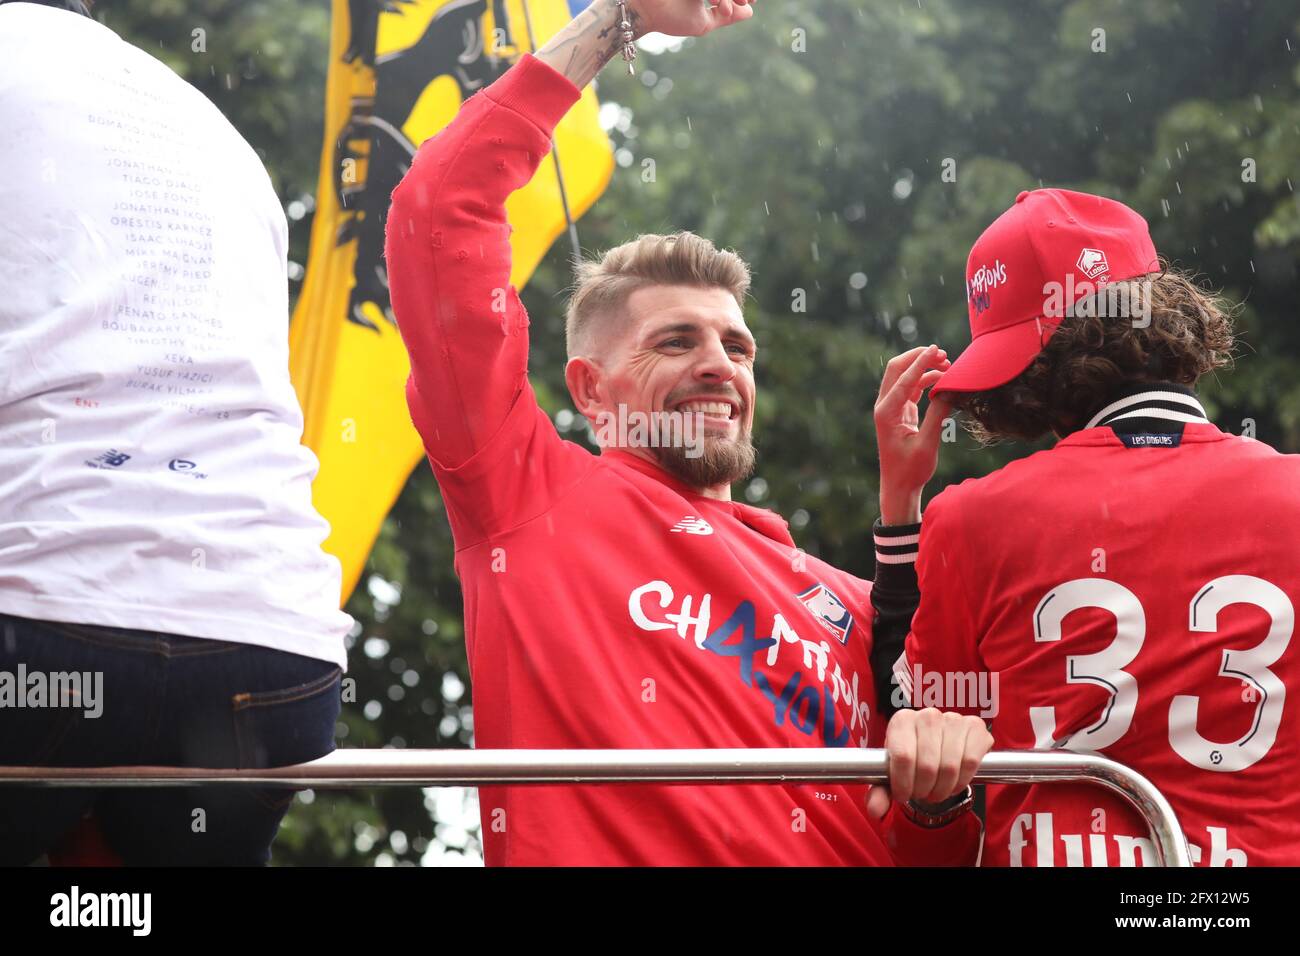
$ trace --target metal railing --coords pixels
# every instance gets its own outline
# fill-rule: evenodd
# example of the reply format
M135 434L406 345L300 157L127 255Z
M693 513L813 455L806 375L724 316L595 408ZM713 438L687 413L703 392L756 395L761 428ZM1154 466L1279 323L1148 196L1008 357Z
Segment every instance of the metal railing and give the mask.
M788 749L640 750L339 750L312 762L286 767L250 770L155 767L102 767L90 768L0 767L0 785L43 787L144 787L210 785L262 786L277 785L317 789L336 789L365 786L453 786L635 783L639 782L714 784L745 782L831 781L879 784L888 782L886 751L879 749ZM1168 866L1190 866L1189 851L1174 809L1149 780L1127 767L1097 755L1060 752L994 752L987 755L975 777L977 783L1083 782L1098 785L1120 795L1147 820L1158 864Z

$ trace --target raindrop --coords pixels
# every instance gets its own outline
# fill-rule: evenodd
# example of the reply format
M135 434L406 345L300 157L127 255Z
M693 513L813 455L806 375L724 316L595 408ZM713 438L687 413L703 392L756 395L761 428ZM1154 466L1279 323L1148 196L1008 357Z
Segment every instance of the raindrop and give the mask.
M616 127L622 115L622 109L618 104L607 101L600 105L598 116L598 122L603 131L608 132Z
M392 582L388 582L378 575L372 575L368 578L367 585L370 594L377 601L385 605L394 606L400 603L401 596L400 587Z
M449 701L457 701L463 696L465 688L463 683L454 672L448 672L444 674L442 684L442 694L445 699Z

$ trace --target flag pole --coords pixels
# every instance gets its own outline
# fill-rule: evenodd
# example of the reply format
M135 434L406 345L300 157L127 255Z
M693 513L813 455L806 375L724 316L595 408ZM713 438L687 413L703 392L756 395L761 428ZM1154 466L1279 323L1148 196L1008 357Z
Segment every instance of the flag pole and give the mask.
M562 173L560 158L557 145L553 137L551 151L556 171L561 201L567 226L575 264L581 260L581 250L576 225L572 216L567 197L567 193ZM535 53L536 47L531 20L528 0L522 0L522 4L530 51Z

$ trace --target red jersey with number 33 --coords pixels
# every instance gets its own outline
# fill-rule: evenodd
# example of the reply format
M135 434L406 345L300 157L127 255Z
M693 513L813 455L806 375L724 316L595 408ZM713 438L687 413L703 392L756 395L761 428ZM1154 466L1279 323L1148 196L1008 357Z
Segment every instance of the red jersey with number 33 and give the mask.
M1170 436L1121 436L1109 426L1088 428L982 479L967 481L938 495L925 513L918 564L921 600L899 674L918 707L948 695L953 708L991 716L997 749L1065 748L1099 752L1146 775L1172 802L1199 865L1300 865L1300 648L1294 638L1295 610L1300 601L1300 459L1199 421ZM1148 865L1154 860L1147 826L1120 798L1090 785L1044 784L989 788L985 865Z

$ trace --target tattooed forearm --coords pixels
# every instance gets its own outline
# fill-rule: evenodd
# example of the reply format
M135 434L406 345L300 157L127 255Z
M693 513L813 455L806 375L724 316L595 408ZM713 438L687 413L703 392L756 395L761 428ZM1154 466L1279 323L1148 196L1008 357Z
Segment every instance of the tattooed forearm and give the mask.
M603 66L621 50L620 12L617 0L596 0L537 52L536 56L564 75L579 88L584 87L597 75ZM628 3L627 10L633 33L639 37L641 16Z

